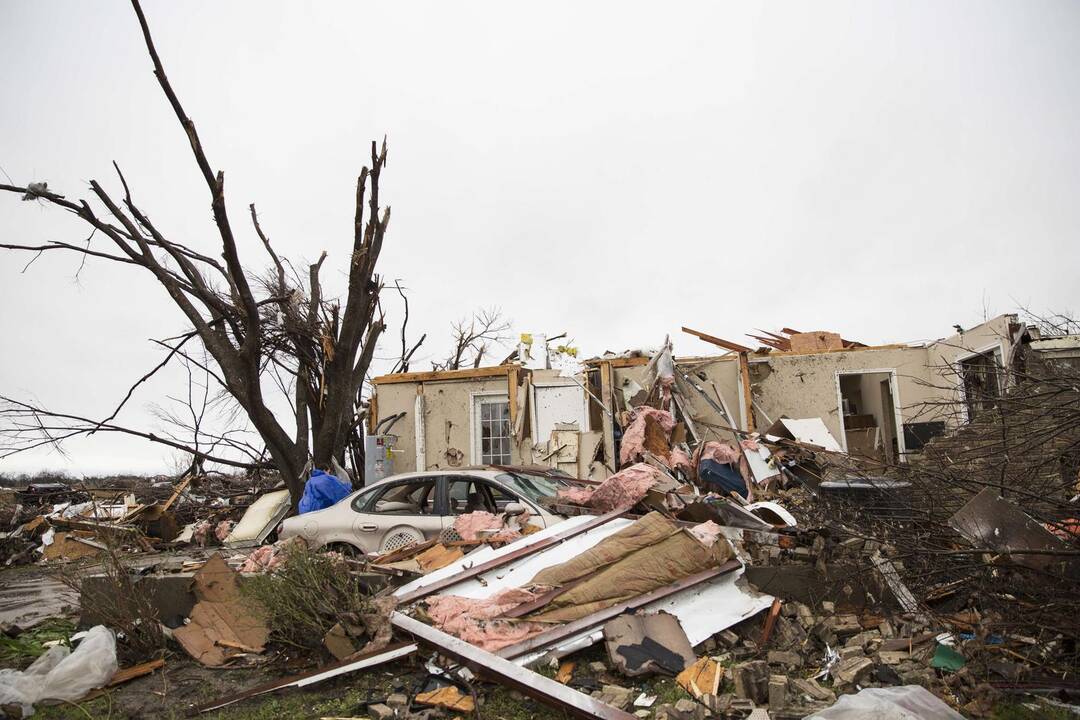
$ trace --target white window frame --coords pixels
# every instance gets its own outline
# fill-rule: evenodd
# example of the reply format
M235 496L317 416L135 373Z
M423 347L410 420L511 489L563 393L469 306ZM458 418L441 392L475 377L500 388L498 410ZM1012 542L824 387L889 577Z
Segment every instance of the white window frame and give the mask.
M500 402L505 402L509 407L509 397L507 393L502 391L484 391L480 392L471 392L469 396L470 400L470 465L483 465L481 444L482 436L480 425L480 416L477 409L486 400ZM511 442L511 453L510 462L513 462L513 442ZM513 441L513 423L510 427L510 437Z
M1007 355L1004 339L987 345L980 349L974 350L962 356L955 357L951 364L953 372L956 378L958 394L960 399L960 409L965 425L971 421L968 411L968 394L964 382L962 363L973 358L998 350L1000 357L1000 363L999 368L1003 371Z
M847 443L843 409L843 395L840 382L841 376L848 375L885 374L889 375L890 390L893 397L894 414L897 438L897 453L899 462L906 463L907 459L906 455L907 451L904 436L902 413L902 406L897 379L897 372L895 368L870 368L872 369L844 370L835 372L835 379L838 414L840 425L840 443L845 453L849 453Z

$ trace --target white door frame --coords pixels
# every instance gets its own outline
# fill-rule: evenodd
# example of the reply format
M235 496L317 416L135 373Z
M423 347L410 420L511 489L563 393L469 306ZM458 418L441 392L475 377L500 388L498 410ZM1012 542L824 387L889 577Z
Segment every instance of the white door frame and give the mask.
M897 379L897 372L895 368L878 368L876 369L842 370L835 372L835 379L838 414L840 423L841 435L840 442L844 452L848 452L842 400L843 396L840 381L842 375L886 374L889 376L890 390L893 400L897 442L898 461L906 463L906 444L904 438L902 415L901 411L902 407Z

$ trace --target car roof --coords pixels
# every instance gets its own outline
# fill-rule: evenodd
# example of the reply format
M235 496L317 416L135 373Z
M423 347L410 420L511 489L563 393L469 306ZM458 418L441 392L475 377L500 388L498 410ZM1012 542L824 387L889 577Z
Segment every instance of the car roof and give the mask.
M397 474L364 486L365 490L372 487L380 486L387 483L430 477L462 475L460 476L478 476L493 480L496 476L510 472L517 472L537 475L573 481L572 477L545 466L514 466L492 465L477 465L434 470L407 472Z

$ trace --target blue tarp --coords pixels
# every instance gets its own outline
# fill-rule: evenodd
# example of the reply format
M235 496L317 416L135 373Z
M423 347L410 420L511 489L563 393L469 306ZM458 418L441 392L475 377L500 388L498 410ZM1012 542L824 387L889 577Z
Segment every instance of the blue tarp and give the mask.
M350 484L341 480L335 476L315 468L306 484L303 495L299 503L298 509L300 514L324 509L333 505L351 493L352 489Z
M735 465L723 463L710 459L702 459L698 467L698 475L700 479L709 485L711 489L725 496L731 491L736 492L744 498L748 498L748 488L738 469Z

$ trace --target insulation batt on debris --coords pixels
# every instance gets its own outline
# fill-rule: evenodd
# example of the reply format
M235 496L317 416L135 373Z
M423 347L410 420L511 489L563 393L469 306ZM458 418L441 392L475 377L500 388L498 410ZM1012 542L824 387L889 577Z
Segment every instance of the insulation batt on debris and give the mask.
M669 583L673 573L658 566L669 563L672 551L682 552L695 546L690 561L682 565L680 572L691 573L700 563L714 565L730 556L731 548L725 539L709 547L658 515L646 522L615 518L568 540L445 588L441 596L520 604L539 593L502 595L503 591L527 589L535 591L587 577L606 562L611 564L604 585L635 583L635 591ZM678 618L691 644L698 644L713 634L767 608L774 599L737 583L741 569L685 589L646 606L643 611L665 610ZM398 589L394 594L400 598L425 586L453 577L467 568L519 551L520 549L594 520L593 516L577 516L501 548L484 547L460 561L436 571ZM528 664L549 653L561 656L601 640L602 626L582 631L549 648L514 658L518 664ZM605 591L601 584L586 581L565 591L579 603L602 607L629 593L625 590ZM514 621L532 623L542 618L546 627L588 614L556 598L539 612ZM634 549L648 551L650 542L669 543L664 554L645 552L638 561L627 561ZM442 612L441 600L434 603ZM617 567L620 557L625 565Z

